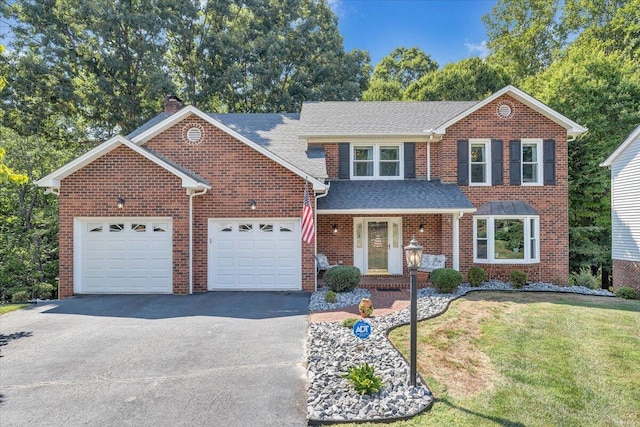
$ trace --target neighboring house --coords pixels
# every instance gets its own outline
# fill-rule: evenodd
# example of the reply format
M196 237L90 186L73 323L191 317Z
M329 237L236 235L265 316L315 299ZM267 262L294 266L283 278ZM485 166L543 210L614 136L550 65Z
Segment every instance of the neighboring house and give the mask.
M408 275L402 249L414 235L430 254L446 254L448 266L465 272L472 264L483 265L493 278L507 279L513 269L525 270L531 279L566 283L568 278L568 209L567 140L587 130L510 85L480 102L305 102L300 114L206 114L191 106L180 108L179 99L167 98L165 111L126 137L114 137L37 182L59 196L60 238L60 297L81 293L187 293L211 290L315 290L317 282L314 254L325 253L331 264L355 265L366 275ZM310 191L317 232L315 244L301 242L300 219L306 182Z
M614 287L630 286L640 291L640 191L638 187L640 183L640 125L616 149L600 166L611 168L612 239L613 283Z

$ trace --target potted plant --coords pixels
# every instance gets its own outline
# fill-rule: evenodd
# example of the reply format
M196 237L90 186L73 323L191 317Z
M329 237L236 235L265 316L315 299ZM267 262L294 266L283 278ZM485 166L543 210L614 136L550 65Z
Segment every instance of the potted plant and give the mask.
M368 298L363 298L360 303L359 305L359 309L361 316L361 317L366 318L370 317L372 315L374 308L370 299Z

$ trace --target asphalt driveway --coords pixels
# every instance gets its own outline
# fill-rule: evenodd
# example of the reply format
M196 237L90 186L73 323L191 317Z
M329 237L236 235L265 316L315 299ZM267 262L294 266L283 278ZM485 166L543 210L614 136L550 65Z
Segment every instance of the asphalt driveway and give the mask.
M306 382L303 362L309 295L305 293L227 293L221 292L182 296L165 295L133 296L94 296L78 297L37 306L0 316L0 422L1 426L177 426L306 426Z

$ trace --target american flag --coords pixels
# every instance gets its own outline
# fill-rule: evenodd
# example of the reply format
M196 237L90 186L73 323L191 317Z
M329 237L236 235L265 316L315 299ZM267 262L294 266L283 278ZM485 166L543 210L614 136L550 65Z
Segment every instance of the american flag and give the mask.
M305 183L304 200L303 204L302 217L302 240L307 243L313 243L315 238L315 231L313 211L311 206L307 183Z

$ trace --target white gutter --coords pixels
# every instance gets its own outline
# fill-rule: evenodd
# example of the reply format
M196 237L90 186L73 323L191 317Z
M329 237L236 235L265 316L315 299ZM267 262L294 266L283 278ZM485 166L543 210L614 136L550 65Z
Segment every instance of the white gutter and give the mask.
M318 208L317 210L318 199L327 196L331 184L327 184L324 193L315 196L314 224L315 228L316 238L314 238L314 266L316 270L314 274L314 288L316 292L318 289L318 283L317 264L316 266L317 261L316 257L317 253L317 241L318 225L317 218Z
M193 189L187 189L187 193L189 196L189 294L193 294L193 197L203 195L207 192L206 188L199 192Z
M476 212L477 208L416 208L414 209L332 209L320 210L319 213L324 214L377 214L381 215L386 214L444 214L465 213L472 213Z

